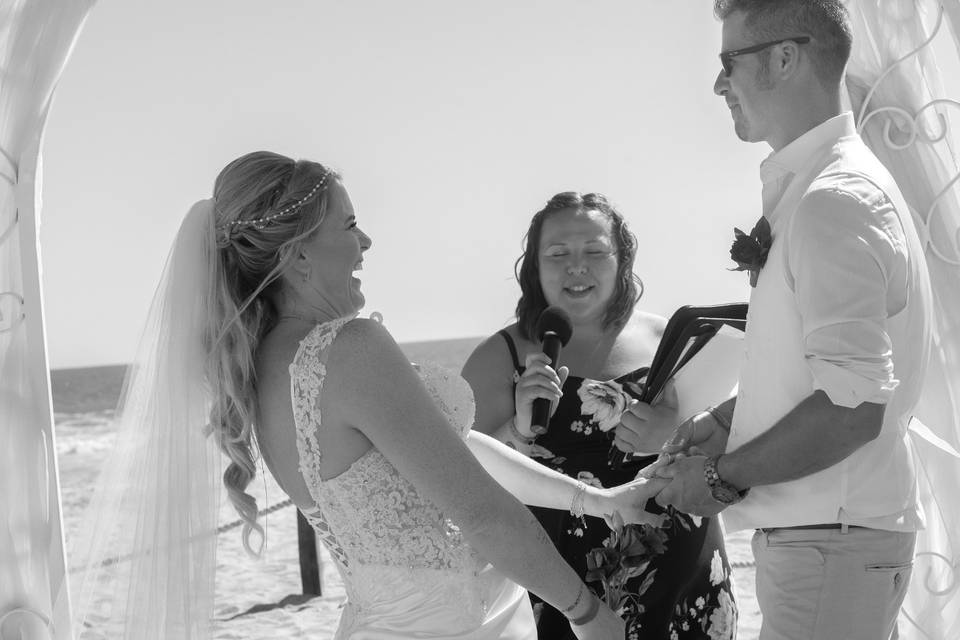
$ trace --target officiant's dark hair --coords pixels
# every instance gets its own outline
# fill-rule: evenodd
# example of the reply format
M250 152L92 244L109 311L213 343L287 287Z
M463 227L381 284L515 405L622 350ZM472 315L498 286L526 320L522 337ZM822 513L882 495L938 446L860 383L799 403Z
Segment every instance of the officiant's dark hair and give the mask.
M714 13L718 19L724 20L733 12L742 12L745 16L745 27L756 37L757 42L770 41L785 37L806 35L812 38L811 42L804 46L808 48L815 73L822 84L829 88L836 88L841 80L852 49L852 29L849 13L842 0L714 0ZM770 49L759 52L762 70L768 68Z
M601 193L562 192L553 196L544 207L534 215L524 239L525 249L515 265L515 274L521 289L521 295L516 308L518 330L521 336L528 340L534 340L538 318L548 304L542 290L539 271L539 246L544 222L551 215L561 210L597 211L608 217L611 222L611 235L614 241L618 260L615 289L605 314L603 324L604 330L613 326L621 327L629 320L635 305L643 294L643 283L633 272L637 246L636 237L629 229L623 216Z

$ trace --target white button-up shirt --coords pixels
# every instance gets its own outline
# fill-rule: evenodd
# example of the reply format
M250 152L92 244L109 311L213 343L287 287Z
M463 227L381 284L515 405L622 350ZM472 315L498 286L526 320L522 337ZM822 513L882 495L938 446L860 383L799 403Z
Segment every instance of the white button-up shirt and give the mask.
M723 512L728 530L842 522L889 530L912 531L923 526L907 428L929 358L931 293L924 253L908 209L894 180L857 134L849 111L822 123L765 160L761 167L764 209L774 241L751 295L739 390L727 451L732 451L766 431L817 389L824 391L834 404L853 408L865 401L887 405L880 435L836 465L797 480L752 488L745 500Z

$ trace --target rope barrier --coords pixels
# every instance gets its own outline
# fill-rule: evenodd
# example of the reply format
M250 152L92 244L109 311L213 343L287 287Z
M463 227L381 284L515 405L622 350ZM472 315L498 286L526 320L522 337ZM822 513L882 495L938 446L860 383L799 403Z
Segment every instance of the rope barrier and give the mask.
M264 516L279 510L288 506L294 505L291 499L286 500L264 509L258 511L256 516ZM245 521L242 519L239 519L223 525L217 528L216 533L219 534L242 525Z
M294 505L292 500L288 499L256 512L258 517L270 514L283 508ZM236 527L241 526L244 522L243 518L222 525L215 530L214 535L218 535ZM128 560L132 557L131 554L112 558L108 558L100 562L100 566L110 566L117 563ZM86 566L71 567L68 573L75 574L87 568Z

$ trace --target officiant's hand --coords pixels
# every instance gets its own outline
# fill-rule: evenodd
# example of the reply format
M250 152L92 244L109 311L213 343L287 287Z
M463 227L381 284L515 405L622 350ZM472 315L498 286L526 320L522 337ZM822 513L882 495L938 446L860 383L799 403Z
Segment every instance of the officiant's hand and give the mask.
M703 455L717 455L725 453L728 434L710 413L705 411L696 414L679 425L671 438L663 445L662 450L665 454L691 453L691 448L694 448Z
M656 502L663 507L671 505L681 512L704 517L710 517L722 511L726 506L714 499L706 482L704 474L704 464L707 459L705 455L689 455L679 454L671 460L673 461L657 471L658 478L671 478L671 483L656 496Z
M678 425L680 418L677 412L679 403L675 384L670 380L664 387L662 392L656 403L651 405L635 399L621 417L621 423L616 427L614 444L619 450L630 453L657 453L671 437Z
M525 360L525 369L516 384L515 391L516 429L525 437L531 437L535 435L531 427L533 402L539 398L550 401L550 417L554 413L562 393L562 388L568 374L568 367L562 366L556 371L550 365L550 358L542 352L528 354Z

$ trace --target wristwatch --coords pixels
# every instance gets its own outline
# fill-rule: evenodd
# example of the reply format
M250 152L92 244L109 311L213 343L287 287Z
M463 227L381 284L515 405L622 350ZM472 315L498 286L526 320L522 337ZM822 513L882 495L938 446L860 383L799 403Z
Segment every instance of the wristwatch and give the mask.
M718 502L725 505L732 505L742 500L748 494L749 489L740 490L731 484L726 482L720 478L717 469L717 462L720 456L716 455L707 458L704 464L704 476L706 483L710 489L712 497Z

